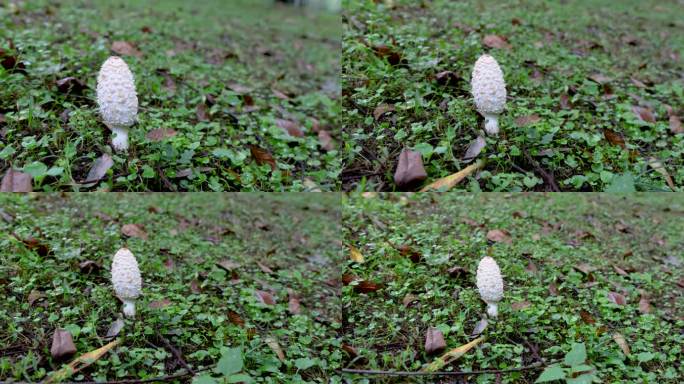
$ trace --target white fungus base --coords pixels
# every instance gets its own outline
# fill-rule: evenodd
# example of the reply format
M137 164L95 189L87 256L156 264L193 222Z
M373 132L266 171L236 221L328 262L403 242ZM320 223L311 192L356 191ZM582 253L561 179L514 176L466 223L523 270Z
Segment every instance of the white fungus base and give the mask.
M110 128L112 132L112 145L115 151L122 152L127 151L129 147L128 140L128 128L124 128L112 126Z

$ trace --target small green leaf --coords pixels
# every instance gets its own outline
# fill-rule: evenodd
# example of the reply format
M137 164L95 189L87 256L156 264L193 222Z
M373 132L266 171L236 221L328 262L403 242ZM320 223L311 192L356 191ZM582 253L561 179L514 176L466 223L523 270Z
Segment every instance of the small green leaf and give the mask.
M548 366L537 379L534 383L539 383L553 381L563 379L566 377L565 372L561 366L557 364L553 364L555 365Z
M296 360L295 361L295 366L300 370L305 370L311 367L317 365L316 360L307 358L300 358Z
M570 366L576 366L584 363L587 357L586 353L586 349L584 343L574 343L570 352L567 353L564 360L565 365Z
M228 376L242 371L243 367L242 349L239 347L235 348L231 348L225 351L222 355L218 363L216 368L216 372Z
M216 380L210 376L206 374L203 375L194 377L192 381L192 384L217 384Z
M636 355L638 361L641 362L647 362L651 360L655 357L655 354L650 352L643 352Z
M613 178L611 184L603 191L610 193L625 193L636 192L634 176L628 172L623 174L617 175Z
M228 383L253 383L254 381L249 375L242 373L244 374L239 374L233 375L228 378Z
M595 377L593 374L585 374L572 378L567 378L566 380L566 384L591 384L593 381Z

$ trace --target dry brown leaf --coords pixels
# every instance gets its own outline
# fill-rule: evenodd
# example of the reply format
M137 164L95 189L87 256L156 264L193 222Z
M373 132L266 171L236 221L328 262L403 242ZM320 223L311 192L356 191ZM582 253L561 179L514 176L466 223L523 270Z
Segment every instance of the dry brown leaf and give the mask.
M149 305L148 305L150 309L159 309L167 307L171 305L172 303L170 300L165 298L165 299L150 302Z
M397 167L394 176L394 181L397 186L401 188L408 187L426 179L427 178L427 174L423 166L422 159L420 152L408 150L405 147L400 154Z
M588 78L600 84L604 84L610 82L611 80L611 78L599 73L598 73L588 76Z
M386 113L391 112L395 110L395 105L393 104L379 104L375 109L373 113L373 115L376 121L381 119L380 118Z
M199 283L197 280L193 279L190 283L190 289L193 294L200 294L201 292L201 288Z
M580 271L585 274L588 274L596 270L596 268L591 265L587 263L581 263L572 267Z
M541 120L541 117L537 114L533 114L531 115L523 116L516 118L515 122L518 127L521 127L536 123L537 122Z
M291 136L296 137L303 137L304 133L297 122L291 120L281 119L276 119L276 125L282 129Z
M651 306L649 301L645 296L641 296L639 303L639 310L642 314L646 314L651 313Z
M88 274L98 271L102 268L97 262L90 260L86 260L80 263L79 264L79 268L81 272L81 273Z
M626 271L619 267L615 265L613 265L613 269L616 270L614 271L620 275L625 276L629 276L629 275Z
M637 117L641 120L645 122L651 123L655 123L656 121L655 117L652 112L650 108L646 107L634 106L633 105L632 110Z
M334 142L330 133L326 130L319 130L318 133L319 142L322 148L327 151L331 151L335 149L335 147Z
M531 306L531 304L530 302L525 300L526 301L516 302L515 302L511 304L511 308L516 311L525 309Z
M653 157L647 158L648 165L665 178L666 182L670 188L674 191L675 190L675 186L672 178L668 172L659 160Z
M257 163L259 165L268 164L274 171L277 167L276 162L270 152L259 147L254 145L249 145L251 155Z
M104 178L107 172L114 164L112 157L106 153L101 156L95 160L85 180L82 184L85 187L90 187L96 184L103 178Z
M595 322L595 320L592 315L588 312L584 310L580 310L580 316L583 321L587 324L594 324Z
M271 268L264 264L258 261L256 262L261 271L268 274L274 274L274 272Z
M406 307L407 307L413 302L419 299L418 298L418 297L410 293L409 293L407 294L406 294L402 301L402 304Z
M604 129L604 136L609 143L613 145L619 146L623 148L626 148L626 144L624 139L621 134L618 133L610 129Z
M240 264L237 263L227 259L224 259L216 263L218 266L230 272L240 267Z
M471 334L471 337L475 337L479 335L486 329L488 325L488 321L486 317L483 317L476 325L473 330Z
M206 104L204 103L199 103L196 107L196 116L198 121L202 122L206 122L210 120L208 113L208 108Z
M298 297L292 290L288 291L289 298L288 305L288 310L292 315L296 315L301 313L301 305L300 301Z
M0 187L0 192L32 192L32 176L29 174L17 171L10 167L3 178Z
M488 240L495 242L502 242L508 244L512 244L512 239L509 232L504 230L495 229L487 232L486 236Z
M443 336L442 332L438 329L433 327L429 327L427 331L425 341L425 350L428 355L436 353L446 348L446 343Z
M624 336L617 332L612 335L613 340L618 344L618 345L622 351L626 356L630 356L631 354L630 348Z
M478 160L473 164L456 173L437 180L436 181L421 189L420 192L424 192L432 190L447 191L454 187L454 186L477 170L481 168L486 164L484 160Z
M148 240L148 235L144 229L143 225L133 224L127 224L122 227L122 232L125 236L132 237L136 237L144 240Z
M35 301L39 300L41 298L45 297L45 295L39 291L37 290L32 290L29 294L27 301L28 301L30 307L31 306L33 305Z
M471 142L463 158L464 163L467 163L473 160L480 154L482 150L486 145L486 141L484 137L479 136L472 142Z
M673 134L677 134L684 133L684 128L681 121L678 116L672 114L669 118L669 123L670 129Z
M125 41L116 41L112 43L111 50L116 53L120 55L129 56L142 57L142 52L137 49L133 44Z
M149 131L146 135L147 139L153 142L158 142L168 138L176 136L177 131L167 128L159 128Z
M265 340L266 343L276 355L281 362L284 362L286 358L285 354L283 350L276 339L272 337L267 337Z
M270 292L258 290L255 290L255 295L259 301L263 304L271 306L271 305L275 305L275 299L273 295Z
M564 93L560 95L559 101L561 109L568 110L568 109L572 109L572 105L570 101L569 97L567 93Z
M616 292L609 292L608 295L608 300L618 305L626 305L626 299L623 295Z
M245 323L245 322L242 318L238 313L231 310L228 310L227 314L230 322L235 325L239 326L240 327L244 327Z
M557 286L555 282L554 282L550 284L548 288L549 293L553 296L557 296L559 294Z
M492 48L504 49L511 50L511 45L507 42L505 38L497 35L485 35L482 41L485 46Z
M247 94L253 91L253 89L247 86L237 83L234 82L227 84L228 88L235 92L239 94Z
M64 329L56 329L54 333L51 347L50 351L53 359L60 360L70 356L77 352L72 336L70 332Z
M67 77L56 81L56 85L60 93L69 94L67 93L80 94L87 86L80 80L74 77Z

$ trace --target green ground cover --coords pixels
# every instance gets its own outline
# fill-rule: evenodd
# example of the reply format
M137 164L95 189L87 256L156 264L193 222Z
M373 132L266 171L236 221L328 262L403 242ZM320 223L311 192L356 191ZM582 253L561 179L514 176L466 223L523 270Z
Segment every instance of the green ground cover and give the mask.
M438 356L425 353L426 332L430 326L442 332L447 350L468 343L486 308L475 287L475 274L479 260L488 253L498 262L504 278L504 298L499 307L499 315L479 334L487 339L443 370L502 370L561 360L572 363L554 368L569 376L569 365L588 375L567 383L603 382L608 383L678 383L684 375L683 357L684 301L684 234L684 205L680 197L654 194L628 196L588 194L496 194L461 196L452 193L411 195L392 194L364 197L356 194L345 198L343 216L344 244L356 248L364 258L363 263L349 261L346 267L342 294L343 340L347 353L344 365L346 369L417 371ZM466 383L533 383L541 375L542 367L525 371L464 377ZM455 378L430 378L408 380L384 378L372 382L462 382ZM354 383L371 382L362 376L353 376Z
M12 380L38 382L70 360L57 361L50 356L53 334L58 327L71 331L78 356L105 345L107 331L120 315L121 308L110 283L110 267L113 254L125 244L137 256L143 279L143 294L137 301L137 319L127 319L118 336L121 344L69 380L76 381L142 379L187 373L172 347L195 373L193 382L208 384L239 381L261 383L334 383L333 371L340 367L342 356L337 335L341 324L337 266L340 262L339 233L340 218L339 197L319 194L231 194L110 194L76 195L38 194L21 196L4 194L0 199L0 381ZM123 234L125 225L137 225L138 233L131 237ZM191 382L192 374L169 382Z
M420 152L429 182L464 169L466 151L482 130L482 119L473 106L469 80L474 62L483 53L494 55L503 70L508 92L507 106L500 120L500 137L486 137L486 144L477 157L487 162L483 170L461 184L463 189L492 191L541 190L586 191L681 190L684 183L684 130L681 124L684 101L682 53L684 46L684 6L680 1L630 0L616 2L601 0L558 1L526 0L513 1L475 0L462 1L352 0L345 1L342 69L344 146L342 181L345 190L398 190L393 177L402 148Z
M338 189L338 176L341 166L337 155L339 102L339 72L340 32L339 14L294 8L267 0L202 0L198 1L76 0L13 0L0 3L0 127L0 171L4 175L11 165L33 177L33 190L201 191ZM135 75L139 102L138 122L132 129L129 154L111 154L110 133L100 120L95 101L96 76L106 57L121 54ZM109 154L114 160L98 184L83 186L96 159Z

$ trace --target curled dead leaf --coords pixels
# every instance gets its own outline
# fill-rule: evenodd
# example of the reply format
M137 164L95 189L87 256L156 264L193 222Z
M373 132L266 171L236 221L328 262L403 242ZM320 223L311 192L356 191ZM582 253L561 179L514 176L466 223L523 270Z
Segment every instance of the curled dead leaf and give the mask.
M446 348L446 343L443 336L442 332L438 329L433 327L429 327L426 333L425 344L425 350L427 354L433 354L441 351Z
M609 300L609 301L614 302L612 303L622 306L627 304L625 296L616 292L609 292L607 296Z
M482 41L484 45L491 48L504 49L510 50L511 46L504 37L497 35L485 35Z
M77 352L71 333L65 329L56 329L54 333L51 347L50 351L53 359L60 360L70 356Z
M376 121L381 119L382 116L387 113L395 110L395 105L393 104L379 104L375 109L373 113L373 115Z
M463 158L464 163L472 162L476 157L480 154L482 150L486 145L486 141L484 137L479 136L472 142L471 142Z
M275 299L273 295L269 292L260 290L255 290L255 296L257 297L258 301L262 303L262 304L269 305L270 306L275 305Z
M633 105L632 110L637 117L641 120L645 122L651 123L655 123L656 121L655 117L652 112L650 108L646 107L634 106Z
M512 239L509 232L505 230L493 229L495 230L492 230L488 231L486 236L488 240L495 242L502 242L508 244L512 244Z
M132 43L125 41L116 41L112 43L111 50L116 53L120 55L127 56L142 57L143 53L136 48Z
M541 117L537 114L533 114L531 115L523 116L516 118L515 122L518 127L521 127L536 123L537 122L541 120Z
M136 224L127 224L122 227L121 231L124 235L130 237L134 237L139 238L144 240L148 240L148 235L143 226Z
M281 119L276 119L276 125L282 129L291 136L296 137L303 137L304 133L297 122L291 120Z
M420 152L408 150L406 148L402 150L399 156L398 164L394 176L394 180L396 185L401 188L405 188L415 184L424 180L427 178L427 174L423 166L422 157Z
M10 167L7 171L1 182L0 187L0 192L32 192L32 177L30 174L17 171Z
M153 142L158 142L163 140L167 138L173 137L178 133L175 130L167 128L159 128L149 131L146 135L147 139Z
M269 151L266 150L254 145L249 146L252 158L256 161L258 165L268 164L274 171L277 167L276 162L274 158Z

